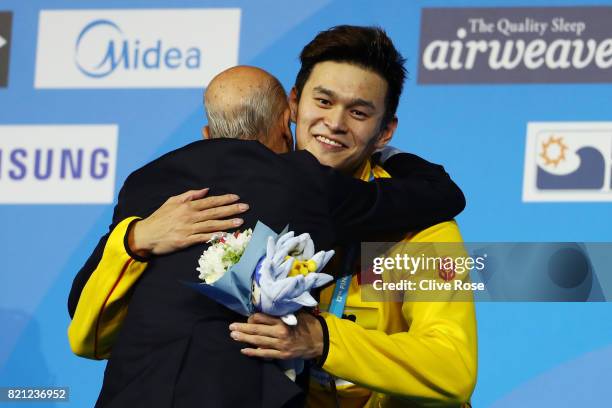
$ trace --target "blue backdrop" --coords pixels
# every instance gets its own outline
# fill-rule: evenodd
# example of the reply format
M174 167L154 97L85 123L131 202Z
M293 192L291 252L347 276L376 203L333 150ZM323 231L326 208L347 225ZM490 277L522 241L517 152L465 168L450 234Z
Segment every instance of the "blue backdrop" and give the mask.
M612 85L608 83L536 83L428 85L418 81L422 8L436 7L525 7L526 1L492 0L351 1L313 0L298 2L276 1L210 1L166 0L132 1L3 0L0 10L13 12L7 87L0 88L0 125L67 125L116 124L118 131L113 183L116 193L129 172L165 152L197 139L204 121L201 86L130 86L43 86L35 81L37 65L54 58L37 51L41 10L95 9L240 8L239 41L228 45L218 37L219 47L238 47L237 63L260 66L276 75L289 90L299 67L298 52L317 32L338 24L379 25L385 28L407 60L409 75L398 111L399 127L392 144L443 165L464 190L469 205L458 220L466 241L612 241L610 201L544 202L522 201L528 122L612 122ZM66 303L72 279L111 220L113 203L82 203L50 204L40 197L40 203L0 205L0 386L35 386L50 385L70 387L70 407L92 406L98 394L105 364L72 356L65 333L69 322ZM475 407L611 406L605 394L612 364L612 305L608 303L490 303L477 305L479 332L479 378L473 401ZM581 6L578 0L531 0L530 7ZM0 147L13 132L0 129ZM612 2L593 0L587 4L612 6ZM7 182L7 173L0 168L0 185ZM201 64L210 64L204 52ZM611 273L609 268L598 273Z

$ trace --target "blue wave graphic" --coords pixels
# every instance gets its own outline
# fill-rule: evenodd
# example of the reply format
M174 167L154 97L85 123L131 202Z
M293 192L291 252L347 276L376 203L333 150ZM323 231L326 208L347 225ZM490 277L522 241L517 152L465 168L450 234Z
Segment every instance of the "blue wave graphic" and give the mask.
M539 165L537 169L537 188L543 190L553 189L557 190L561 189L601 189L604 183L605 169L605 159L600 151L592 147L583 147L576 152L580 159L580 167L575 171L566 175L555 175L543 170Z

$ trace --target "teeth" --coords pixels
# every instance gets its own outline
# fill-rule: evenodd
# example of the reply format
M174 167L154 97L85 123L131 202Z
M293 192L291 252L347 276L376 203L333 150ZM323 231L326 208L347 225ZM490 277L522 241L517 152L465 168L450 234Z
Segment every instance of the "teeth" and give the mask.
M343 145L337 142L327 138L323 136L318 136L315 138L323 143L328 144L334 146L343 147Z

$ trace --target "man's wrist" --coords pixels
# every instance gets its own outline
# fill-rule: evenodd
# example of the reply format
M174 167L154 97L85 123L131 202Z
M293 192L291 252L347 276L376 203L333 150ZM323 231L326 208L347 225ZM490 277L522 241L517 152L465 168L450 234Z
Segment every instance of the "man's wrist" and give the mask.
M313 324L313 329L316 333L314 337L315 342L314 346L315 354L310 358L318 359L322 356L324 348L323 330L320 323L316 317L315 318L312 324Z
M320 353L314 359L316 366L321 367L323 366L327 357L329 350L329 332L326 321L323 316L319 315L315 315L316 323L320 325L321 329L322 338L321 339L321 344Z
M134 219L128 227L125 243L126 250L131 257L140 261L145 261L152 255L152 247L146 240L146 234L143 234L142 228L143 226L142 219Z

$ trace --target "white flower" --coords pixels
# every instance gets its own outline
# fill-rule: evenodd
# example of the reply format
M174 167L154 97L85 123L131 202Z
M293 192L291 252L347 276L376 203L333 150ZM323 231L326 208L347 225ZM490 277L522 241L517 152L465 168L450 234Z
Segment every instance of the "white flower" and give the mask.
M209 284L211 284L221 278L228 269L239 261L252 236L252 230L249 229L243 232L237 232L233 234L224 234L211 238L211 245L203 252L198 261L199 267L195 269L200 272L199 278Z

